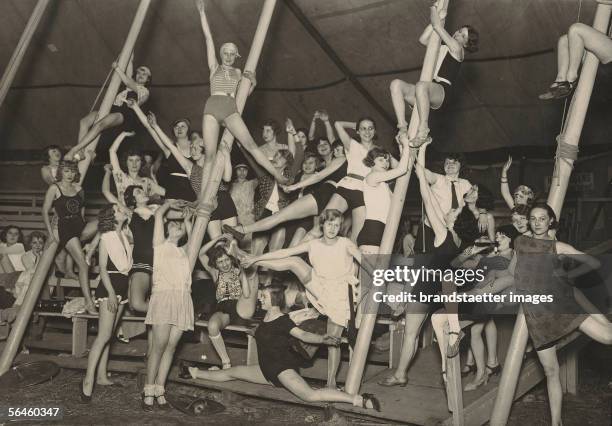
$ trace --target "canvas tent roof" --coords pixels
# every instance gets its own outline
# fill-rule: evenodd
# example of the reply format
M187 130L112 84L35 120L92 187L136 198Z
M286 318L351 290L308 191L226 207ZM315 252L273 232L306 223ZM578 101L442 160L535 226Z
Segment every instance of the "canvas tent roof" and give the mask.
M387 144L395 133L393 111L387 87L393 78L416 81L425 50L416 40L428 21L428 0L279 0L257 73L258 87L247 103L245 116L257 140L261 123L270 116L281 122L289 115L299 127L308 124L315 108L326 108L333 119L352 120L368 114L377 120L381 140ZM452 29L467 22L480 30L480 51L468 57L444 114L433 114L432 132L437 150L473 152L525 146L552 147L561 122L563 102L540 102L536 96L554 79L556 62L554 48L557 39L579 15L582 22L592 23L596 1L570 0L451 0L447 28ZM50 3L6 100L0 109L0 150L32 150L50 144L70 145L76 142L79 118L87 113L121 46L139 1L135 0L64 0ZM209 93L208 74L202 33L193 0L153 0L135 50L136 63L148 64L153 71L152 97L146 108L156 111L162 124L184 115L199 123L204 102ZM263 0L205 0L217 47L226 41L234 41L246 55ZM609 71L601 66L581 143L585 146L608 143L612 122L608 117L611 98ZM35 0L0 0L0 66L5 67L35 4ZM311 25L346 67L345 74L307 30L304 23ZM352 77L367 90L382 111L369 102L350 81Z

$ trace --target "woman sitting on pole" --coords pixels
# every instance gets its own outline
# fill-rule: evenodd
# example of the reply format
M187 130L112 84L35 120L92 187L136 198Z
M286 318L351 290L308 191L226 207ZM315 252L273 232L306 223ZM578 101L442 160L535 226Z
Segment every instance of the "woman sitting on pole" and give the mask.
M232 43L224 43L220 49L221 63L217 61L215 47L205 11L204 0L198 0L197 4L200 15L202 28L206 41L208 63L210 71L210 83L211 95L207 101L204 109L202 126L205 146L205 163L203 175L204 181L208 180L216 154L220 125L224 125L261 166L279 182L286 183L287 179L274 167L272 163L259 148L251 135L238 110L235 98L238 85L243 77L251 81L250 91L253 91L256 83L254 74L248 70L243 73L237 68L233 67L236 57L240 56L236 45Z
M601 32L583 23L575 23L570 26L567 34L561 36L558 41L557 48L557 75L547 92L538 96L541 100L556 99L562 99L571 95L576 87L580 68L585 52L593 53L602 64L609 64L612 60L612 40L609 35Z
M308 241L294 247L256 256L247 256L243 261L243 267L247 268L254 264L276 271L284 271L288 270L294 273L307 290L309 299L317 310L328 317L327 331L330 336L340 337L350 318L351 307L349 301L349 294L352 285L358 283L355 275L353 259L361 264L361 253L352 241L344 237L339 236L343 218L342 213L337 210L325 210L321 216L320 221L323 232L322 238ZM340 348L334 347L329 349L327 387L335 389L336 385L336 377L340 361ZM298 256L307 252L312 267Z
M434 31L439 35L443 42L438 55L433 81L419 81L415 85L396 79L391 82L390 89L392 101L397 118L399 133L407 133L408 125L405 115L405 101L412 107L416 106L419 118L419 124L416 137L412 142L413 147L418 147L430 139L428 121L430 108L436 110L440 108L444 103L448 103L460 67L464 59L465 51L472 53L478 51L478 44L479 34L471 25L463 25L451 36L445 29L441 21L446 17L446 11L443 7L443 0L438 0L430 11L430 23L426 28L419 39L420 43L427 46L430 38Z
M149 98L149 91L147 87L150 85L152 75L150 69L145 66L141 66L136 69L136 74L134 78L130 77L132 65L130 60L127 73L120 69L117 62L113 62L112 66L114 70L119 76L126 88L120 92L116 96L109 114L103 117L98 117L98 111L92 111L80 121L79 140L77 145L70 149L64 158L65 160L78 161L82 160L80 151L84 149L96 139L104 130L122 125L123 129L128 132L137 130L140 126L139 121L131 109L127 106L126 102L130 99L134 100L140 105L144 104ZM84 174L83 170L79 171Z
M258 327L255 333L259 364L233 367L227 370L215 371L203 371L195 367L189 367L189 374L195 379L201 379L219 382L235 380L240 380L258 384L272 384L278 387L284 387L303 401L310 402L340 402L352 404L357 407L373 409L380 412L380 403L372 394L352 395L334 388L313 389L298 373L305 360L292 349L291 336L307 343L325 345L335 349L340 343L340 337L329 335L320 335L307 332L299 328L288 315L282 313L285 306L285 295L283 286L271 285L260 291L261 296L262 308L267 311L262 323Z
M123 312L124 306L128 301L128 275L132 267L132 248L125 233L125 226L128 216L120 205L115 204L104 208L99 213L99 219L98 226L101 237L99 249L100 282L95 292L96 301L99 305L99 315L98 334L92 346L89 354L86 375L82 382L81 401L89 404L95 384L102 385L113 385L106 375L111 336Z

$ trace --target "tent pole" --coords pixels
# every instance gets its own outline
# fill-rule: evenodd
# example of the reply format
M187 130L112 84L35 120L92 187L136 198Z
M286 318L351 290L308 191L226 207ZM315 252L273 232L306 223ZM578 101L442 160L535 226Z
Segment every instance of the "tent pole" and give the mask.
M126 70L134 48L137 39L143 24L146 14L152 0L141 0L135 14L134 18L120 54L117 60L118 67L122 70ZM117 73L113 71L109 84L99 108L96 120L99 120L109 114L116 96L122 83L121 79ZM78 166L83 182L90 164L90 156L79 162ZM89 151L95 151L100 135L86 149Z
M494 426L505 425L508 419L518 381L522 361L528 337L528 333L522 307L518 313L511 341L507 355L491 417L490 424ZM571 145L578 146L579 141L598 68L599 62L596 56L591 53L587 53L580 76L570 107L564 131L565 135L565 142ZM553 177L547 202L559 218L562 208L573 166L573 160L564 161L560 160L555 162ZM610 20L612 5L599 3L596 10L593 26L596 30L606 33Z
M225 165L224 156L230 155L232 144L235 137L226 129L223 134L210 176L209 182L203 182L199 196L200 206L188 244L188 254L191 267L194 267L210 218L210 213L215 209L213 205L223 173ZM244 71L255 72L260 57L277 0L265 0L253 40L250 52L245 64ZM237 91L236 100L238 111L242 114L251 86L249 79L242 79Z
M10 59L0 82L0 107L4 101L27 49L36 30L42 18L44 12L50 0L39 0L33 10L19 41Z
M378 309L378 303L374 301L373 297L368 297L362 306L363 314L361 323L346 381L346 391L351 394L358 393L360 386L373 331L375 325ZM379 251L382 255L377 262L377 269L388 268L389 256L383 256L392 252L401 215L410 179L414 158L412 157L408 171L405 175L397 179L385 228ZM440 45L440 38L434 30L429 40L420 77L420 81L432 81ZM408 132L409 137L414 138L417 132L419 120L416 106L412 112ZM448 8L448 0L444 0L444 10Z
M33 276L25 297L0 358L0 375L6 373L10 368L15 357L42 287L46 280L57 250L57 243L49 243L43 253ZM119 58L119 67L126 68L137 37L151 0L141 0L134 19ZM107 114L119 88L120 80L119 76L115 74L108 88L100 110L102 114ZM88 170L89 162L84 161L78 164L86 163L83 174Z

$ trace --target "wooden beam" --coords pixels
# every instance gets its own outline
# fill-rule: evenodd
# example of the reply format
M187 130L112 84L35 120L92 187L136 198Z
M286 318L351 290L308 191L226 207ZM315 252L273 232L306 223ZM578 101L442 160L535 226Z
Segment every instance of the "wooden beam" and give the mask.
M28 21L20 39L12 55L0 81L0 106L2 105L13 81L33 36L41 20L45 10L50 0L38 0L38 1Z
M344 75L345 77L366 100L389 124L395 128L395 119L363 85L347 65L343 62L335 51L299 7L294 0L285 0L286 5L306 30L313 38L321 48Z
M352 394L358 393L374 327L378 310L378 304L372 297L368 297L363 304L363 315L346 384L346 391ZM414 158L410 162L408 172L403 176L397 179L385 228L379 251L383 255L392 253L398 227L410 179ZM420 81L432 81L434 74L437 58L440 46L440 38L436 32L432 32L428 44L420 77ZM414 138L417 132L419 118L417 108L413 108L408 131L409 137ZM377 269L388 268L389 256L381 256L377 265ZM446 10L448 6L448 0L444 0L443 8Z
M528 333L523 311L521 306L518 313L499 388L491 417L491 426L505 425L508 419L520 372L521 364L527 341ZM588 52L584 61L578 84L574 93L563 132L565 137L565 142L574 146L578 146L597 72L599 61L595 55ZM559 218L573 167L573 160L560 160L556 162L547 202ZM598 3L596 10L593 28L606 34L609 25L612 8L609 4Z

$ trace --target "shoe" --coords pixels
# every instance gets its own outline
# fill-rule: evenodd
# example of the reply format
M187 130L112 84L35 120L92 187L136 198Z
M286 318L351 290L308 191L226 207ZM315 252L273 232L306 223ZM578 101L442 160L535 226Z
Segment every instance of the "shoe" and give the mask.
M432 138L431 138L428 133L427 135L419 136L416 137L409 142L409 146L413 148L419 148L424 144L432 142Z
M245 233L243 233L232 227L226 224L225 223L222 227L223 232L231 234L236 240L241 241L246 237Z
M148 405L145 401L146 398L152 398L154 402L155 398L153 395L148 395L143 392L141 395L142 396L141 407L143 411L147 412L151 412L155 409L153 403L149 404Z
M182 361L179 364L179 370L178 377L182 379L186 379L188 380L193 378L189 371L189 367L190 367L186 362Z
M458 355L460 347L460 343L463 338L464 336L465 338L465 333L461 330L457 332L452 331L447 334L452 335L458 335L457 339L453 345L447 345L447 349L446 352L447 358L453 358Z
M397 386L402 387L406 387L408 380L406 379L402 380L393 375L391 375L378 382L379 385L386 387L392 387Z
M466 364L465 367L467 367L467 370L465 370L461 371L461 376L464 377L465 377L473 373L474 372L476 372L476 366L472 364Z
M488 365L486 365L487 374L489 377L499 375L501 372L502 368L500 364L495 365L497 366L492 367Z
M381 411L380 406L380 402L373 394L365 393L361 395L363 400L362 407L364 408L368 408L366 403L370 402L372 404L372 408L376 411L379 412Z
M570 96L573 92L576 86L577 82L577 79L576 81L570 82L568 81L562 82L557 86L556 90L553 91L554 99L563 99Z
M121 343L125 344L129 344L130 340L130 339L125 337L122 333L118 333L116 336L117 340Z
M89 404L90 403L92 399L92 395L86 395L83 390L84 384L84 379L80 382L79 387L80 399L81 403L85 404ZM92 391L93 393L93 388Z
M163 394L155 396L155 403L157 404L158 408L164 411L167 411L172 410L173 407L171 405L165 398L165 394ZM162 402L160 402L160 398L163 398Z
M488 384L489 374L485 373L479 380L473 380L475 381L469 383L464 387L464 391L473 391L484 385Z
M541 94L537 97L541 100L550 100L556 98L554 97L555 95L554 94L558 88L558 86L563 82L559 81L555 81L549 88L547 92Z

